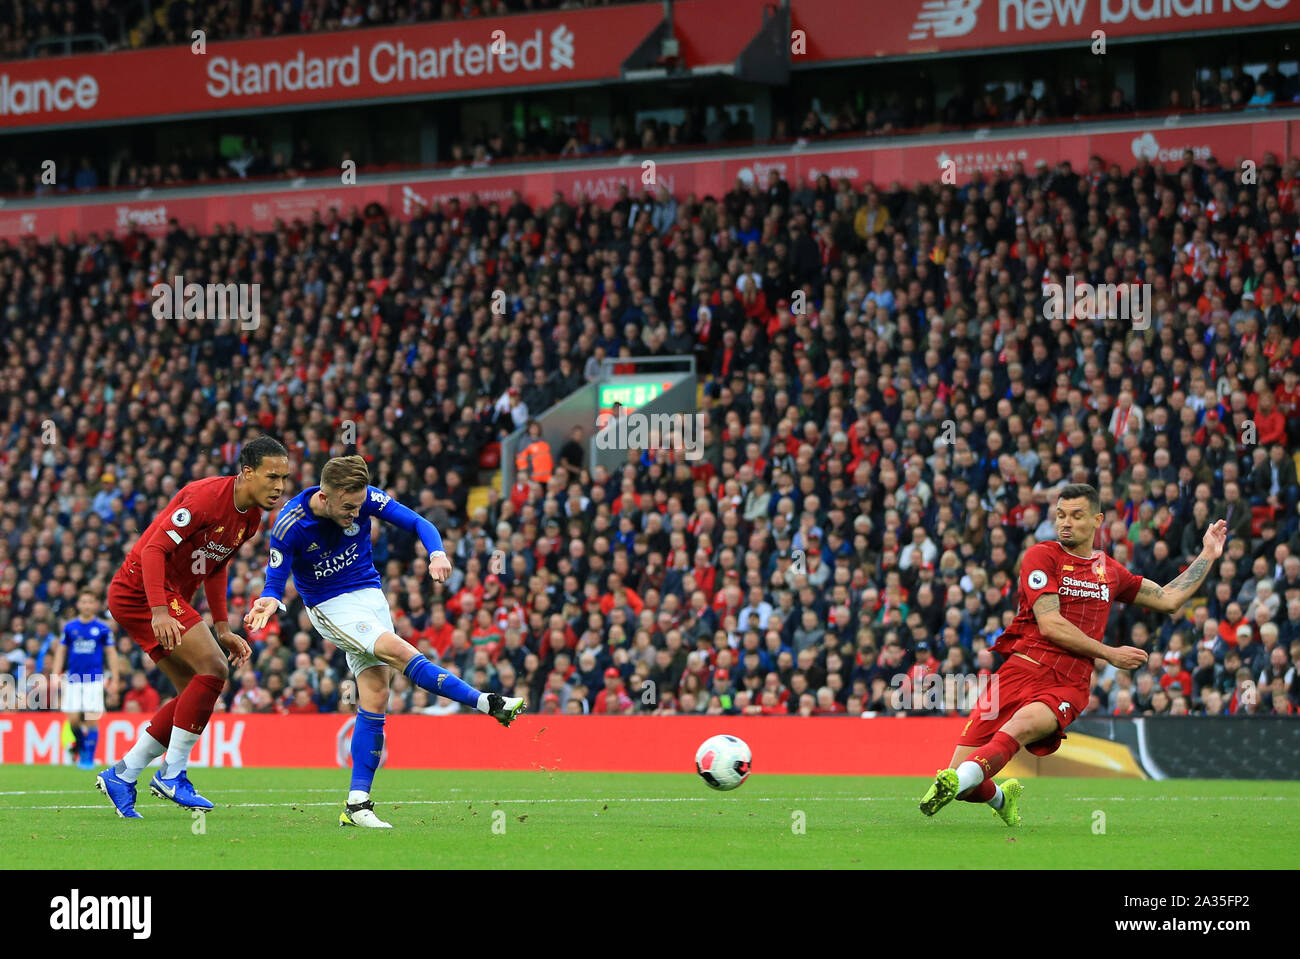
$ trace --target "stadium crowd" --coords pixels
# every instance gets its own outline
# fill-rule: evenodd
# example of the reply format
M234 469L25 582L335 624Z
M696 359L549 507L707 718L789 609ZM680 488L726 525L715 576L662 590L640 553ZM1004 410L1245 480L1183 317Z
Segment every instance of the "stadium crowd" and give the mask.
M273 233L91 236L77 243L0 245L4 503L0 526L0 671L49 671L52 647L84 588L100 600L131 542L184 482L232 471L242 441L268 431L292 450L295 490L310 485L330 455L359 451L371 462L372 481L438 525L455 568L448 584L433 584L413 536L377 523L373 547L400 633L477 686L527 696L533 711L576 713L883 715L954 707L916 696L935 675L955 686L980 681L998 662L997 639L1014 615L1019 554L1052 535L1053 492L1071 481L1097 485L1107 520L1099 545L1138 573L1164 584L1197 553L1208 523L1227 519L1229 547L1195 600L1172 618L1116 604L1106 636L1150 651L1149 664L1130 673L1099 667L1088 712L1096 715L1295 714L1300 702L1300 529L1296 464L1300 436L1300 160L1261 157L1254 183L1215 160L1197 165L1189 153L1179 169L1045 166L951 186L783 181L777 173L717 197L624 194L609 208L556 196L551 204L454 202L403 219L383 209L323 212ZM468 488L489 482L495 443L597 373L601 357L696 355L709 427L699 463L676 451L631 451L620 469L587 468L582 435L470 513ZM292 589L287 612L250 636L254 661L234 674L219 709L259 712L348 711L355 697L341 651L315 633ZM149 288L180 273L187 280L260 283L263 320L250 331L223 319L155 320ZM1047 286L1071 275L1095 284L1143 282L1154 291L1151 322L1049 315ZM117 643L126 667L107 704L148 713L171 686L124 636ZM237 624L262 585L269 519L230 566L230 620ZM396 677L392 712L454 712ZM507 316L488 307L496 289L507 293Z
M398 26L437 21L459 20L563 9L582 9L634 0L368 0L204 0L152 0L146 3L115 3L108 0L14 0L0 6L0 59L19 59L31 56L47 56L67 52L57 41L74 42L93 35L104 41L94 49L124 49L168 45L191 44L194 30L202 30L209 41L252 39L381 26ZM74 45L73 52L85 52Z
M534 114L522 126L491 129L486 125L447 137L440 165L480 169L506 163L679 150L724 144L789 143L859 135L871 136L931 132L996 124L1033 125L1082 117L1126 117L1156 109L1183 114L1260 108L1300 100L1300 75L1286 75L1275 60L1256 79L1248 73L1214 69L1204 83L1189 86L1190 94L1174 90L1168 103L1145 102L1134 105L1118 86L1105 95L1083 77L1052 79L1038 98L1026 90L1009 98L1001 91L972 93L962 86L945 99L918 92L909 103L897 92L901 85L858 102L848 98L837 105L815 99L776 116L770 136L758 139L749 109L742 107L707 111L689 105L678 123L644 116L638 122L632 110L614 116L607 132L601 132L589 117L544 121ZM331 158L307 136L297 137L292 149L276 149L255 135L240 136L241 146L223 152L222 132L207 132L194 137L169 138L154 143L142 138L118 149L75 155L58 150L58 168L73 171L53 184L44 184L30 172L40 164L12 153L0 162L0 195L19 197L110 189L135 189L205 185L220 181L309 177L335 170L343 158L357 161L360 174L389 171L398 164L374 164L351 154ZM50 150L32 143L27 151L45 158Z
M910 66L869 81L852 80L862 91L833 101L801 79L771 104L773 123L758 136L749 108L693 103L675 121L643 115L633 103L614 104L610 124L593 123L589 115L565 116L554 102L543 116L530 107L529 117L503 127L439 128L438 166L483 168L517 161L626 154L756 142L783 144L839 137L929 132L1005 124L1021 126L1089 118L1126 117L1154 112L1193 114L1260 109L1300 100L1300 74L1285 73L1277 58L1250 70L1225 53L1166 94L1149 91L1134 96L1067 63L1041 79L1009 81L996 66L971 64L971 76L950 92L937 93L930 78L916 79ZM168 0L128 31L128 15L105 0L19 0L0 7L0 60L62 52L34 42L58 36L103 35L112 46L190 43L193 30L202 29L210 42L372 26L395 25L603 5L624 0L397 0L349 3L333 0L237 3L232 0ZM312 177L336 171L343 160L355 160L361 174L393 170L403 164L372 161L379 144L334 156L299 127L287 136L278 126L276 140L233 122L191 128L174 137L130 136L94 153L68 149L67 141L37 136L15 144L0 161L0 196L24 197L112 189L139 189L201 185L237 180ZM33 174L51 157L62 174L52 184Z

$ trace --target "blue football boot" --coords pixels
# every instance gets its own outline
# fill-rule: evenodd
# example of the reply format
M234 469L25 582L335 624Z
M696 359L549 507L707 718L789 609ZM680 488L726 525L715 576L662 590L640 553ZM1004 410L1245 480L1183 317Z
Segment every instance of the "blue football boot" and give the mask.
M127 819L144 818L135 810L136 792L136 784L122 779L117 774L114 767L110 766L98 775L96 781L96 788L107 796L112 803L118 816Z
M150 791L155 797L172 801L183 808L208 810L214 808L214 804L197 793L188 779L187 772L183 770L174 777L167 779L162 778L162 771L158 770L154 775L150 783Z

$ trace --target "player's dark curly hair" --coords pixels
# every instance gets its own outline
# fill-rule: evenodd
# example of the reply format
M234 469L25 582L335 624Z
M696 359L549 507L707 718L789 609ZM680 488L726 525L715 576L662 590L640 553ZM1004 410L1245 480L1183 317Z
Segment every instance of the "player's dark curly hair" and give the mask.
M255 470L260 467L263 459L269 457L288 457L288 450L278 441L267 435L261 435L245 443L240 450L239 459L239 468L241 472L246 466Z
M1090 512L1094 515L1100 512L1100 499L1098 490L1089 484L1078 483L1068 485L1061 489L1058 499L1067 499L1086 498L1089 503Z

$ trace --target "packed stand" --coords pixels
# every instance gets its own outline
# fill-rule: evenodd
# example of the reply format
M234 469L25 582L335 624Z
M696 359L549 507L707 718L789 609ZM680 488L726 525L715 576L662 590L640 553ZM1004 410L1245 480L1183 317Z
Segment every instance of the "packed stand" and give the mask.
M161 17L155 16L155 28L147 34L147 45L189 44L192 30L203 29L210 41L236 40L366 28L506 16L523 13L585 9L643 0L379 0L348 2L344 0L253 0L252 5L234 0L170 0L154 6L164 11Z
M514 14L606 6L638 0L374 0L280 0L170 0L130 3L101 0L15 0L0 6L0 60L66 54L64 41L72 43L74 53L192 43L194 30L202 30L209 42L297 35L341 30L506 16ZM79 38L102 37L103 43L86 44Z
M841 100L816 96L816 85L798 76L772 106L773 124L759 136L751 107L689 104L676 120L643 116L633 103L612 104L610 123L593 122L591 115L563 116L568 107L544 100L529 106L527 118L503 127L463 129L450 121L440 124L438 161L425 166L482 169L518 162L620 156L736 144L786 145L796 142L1067 122L1081 118L1126 118L1152 113L1192 115L1257 110L1300 101L1300 75L1288 75L1274 59L1255 75L1225 58L1202 79L1173 89L1166 100L1130 97L1121 87L1102 84L1062 66L1060 75L1006 85L999 67L972 63L970 83L959 83L951 94L936 94L914 78L911 66L867 80L845 74L840 86L861 91ZM342 161L354 161L360 174L391 172L403 163L371 161L383 150L374 142L343 152L321 146L288 119L290 147L274 148L266 131L229 122L166 137L138 136L96 152L69 151L63 143L35 138L16 144L0 162L0 196L28 197L106 189L154 189L250 180L336 175ZM157 43L186 42L198 23L212 40L354 26L391 24L557 8L550 0L507 2L505 11L478 14L476 5L432 2L342 5L336 2L301 3L301 11L278 9L274 3L256 4L242 16L239 5L177 1L166 7L166 16L140 34ZM25 29L46 35L59 23L79 32L111 31L114 14L104 0L42 0L24 14L22 3L0 12L0 52L19 49ZM33 172L49 157L56 157L57 183L45 184ZM406 169L420 168L412 158Z
M896 88L874 91L862 107L847 98L838 108L811 109L801 117L778 119L778 135L790 134L809 139L848 134L875 135L930 127L948 129L1009 124L1022 125L1081 118L1127 118L1139 113L1159 111L1183 114L1262 109L1277 104L1300 102L1300 75L1286 75L1276 59L1257 75L1227 66L1213 67L1204 80L1171 89L1166 100L1131 98L1119 85L1107 87L1084 76L1056 76L1043 81L1040 96L1024 88L1009 97L1003 89L980 89L978 84L958 83L952 95L941 99L917 91L908 98Z
M66 156L63 165L74 173L52 185L44 185L28 171L32 164L11 156L0 163L0 195L29 196L102 189L202 186L224 181L318 176L355 156L328 157L307 137L299 137L293 150L274 150L252 135L231 155L223 155L216 139L205 146L187 138L145 155L139 145L95 155ZM1022 125L1065 120L1074 117L1132 116L1135 109L1118 87L1106 98L1077 89L1078 79L1062 81L1040 100L1025 92L1009 99L989 94L971 98L962 89L945 101L920 94L907 104L897 92L878 94L867 109L859 109L850 101L777 118L767 143L778 144L849 136L931 132L998 123ZM751 111L745 107L708 113L688 106L681 122L615 115L607 134L599 132L588 116L545 124L534 115L522 127L490 130L484 125L464 136L452 139L441 164L479 169L510 163L678 150L715 145L757 143ZM1217 78L1193 89L1189 98L1175 92L1167 108L1188 111L1251 109L1300 99L1299 78L1282 75L1275 61L1257 82L1247 74L1235 81ZM357 169L363 174L379 168L361 161ZM1141 109L1155 109L1159 104L1143 104Z
M1188 155L1178 171L1067 164L915 190L827 180L796 188L773 174L718 197L625 194L608 209L558 196L547 206L452 201L404 221L380 209L325 214L275 234L91 237L78 246L0 245L5 414L0 470L7 489L0 535L0 670L42 671L83 586L100 598L131 542L184 482L234 470L241 442L266 430L290 447L297 489L310 485L352 426L375 483L438 525L455 568L449 583L434 584L412 536L380 523L374 554L401 634L481 688L516 692L543 713L887 715L948 710L998 664L997 640L1014 613L1019 556L1030 543L1052 537L1053 491L1074 480L1098 486L1107 520L1100 545L1140 574L1164 584L1197 552L1208 524L1227 518L1229 546L1196 598L1174 618L1116 605L1106 637L1151 651L1148 665L1131 673L1099 669L1089 715L1294 714L1300 699L1300 532L1294 450L1300 449L1300 161L1261 157L1257 183ZM620 470L585 469L586 434L578 433L542 468L469 513L469 487L490 482L493 444L597 374L603 356L696 355L710 424L703 460L634 451ZM220 708L244 712L349 711L355 696L341 651L312 631L300 599L290 589L287 612L253 635L254 661L234 674ZM175 275L260 284L264 316L257 330L239 331L227 321L154 321L149 287ZM1145 331L1128 321L1044 320L1045 283L1067 275L1100 283L1142 279L1154 285L1154 317ZM107 705L147 713L171 686L127 638L118 639L125 666ZM230 566L230 620L237 624L263 583L267 523ZM396 677L391 712L456 711ZM937 704L914 694L933 689L936 675L950 694ZM488 308L495 289L507 292L507 317Z
M119 49L128 45L128 29L130 25L121 8L127 5L114 3L110 0L11 0L0 5L0 61L66 54L68 44L76 54L93 49ZM79 38L93 37L102 38L102 42L86 43Z

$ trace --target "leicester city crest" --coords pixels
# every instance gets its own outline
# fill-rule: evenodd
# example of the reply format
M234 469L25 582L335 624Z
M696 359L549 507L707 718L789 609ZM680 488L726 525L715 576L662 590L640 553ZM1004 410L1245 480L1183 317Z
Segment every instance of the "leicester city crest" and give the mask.
M355 522L344 529L344 533L349 536L355 536L359 533L360 529L359 525Z

